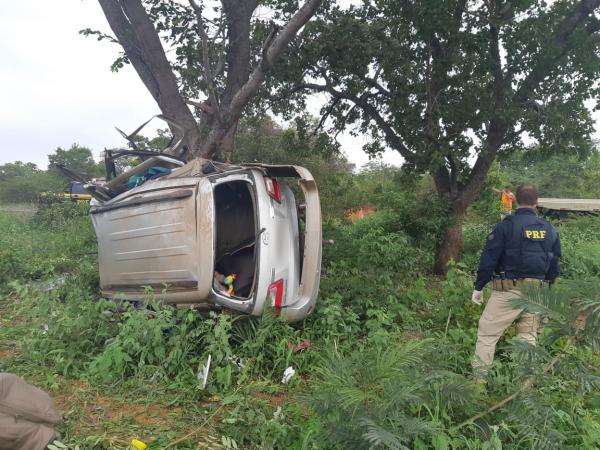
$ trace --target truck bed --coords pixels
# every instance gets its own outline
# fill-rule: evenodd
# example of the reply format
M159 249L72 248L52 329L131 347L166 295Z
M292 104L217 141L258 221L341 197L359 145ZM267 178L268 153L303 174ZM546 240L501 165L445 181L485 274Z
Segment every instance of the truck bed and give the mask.
M564 211L600 212L600 199L575 199L553 198L538 198L538 206L547 210Z

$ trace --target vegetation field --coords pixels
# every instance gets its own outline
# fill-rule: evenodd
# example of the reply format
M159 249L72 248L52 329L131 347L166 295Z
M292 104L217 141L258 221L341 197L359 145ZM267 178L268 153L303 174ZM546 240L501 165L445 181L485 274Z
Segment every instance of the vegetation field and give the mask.
M529 292L522 301L549 317L537 349L514 341L514 329L501 341L487 387L472 382L470 366L480 308L469 303L476 260L490 228L485 208L475 208L464 225L465 256L443 279L429 275L435 241L444 220L435 196L430 196L425 181L406 181L397 171L381 168L369 174L341 176L321 186L328 216L324 224L324 236L336 242L325 250L320 296L315 313L303 322L292 326L268 312L260 319L164 307L154 301L136 308L102 299L97 290L96 242L85 205L58 204L26 215L0 210L0 370L16 373L52 394L64 417L61 441L68 449L127 449L133 437L143 440L152 449L238 448L251 449L507 449L553 448L594 449L600 447L600 362L598 332L600 289L600 217L576 218L557 223L564 247L564 277L549 293ZM360 192L369 196L378 212L355 222L346 221L333 192L351 183L358 198L346 202L361 204ZM212 363L206 389L197 377L210 354ZM287 384L281 381L287 367L293 367L295 374ZM503 404L514 392L519 395Z
M62 413L61 436L48 450L128 449L137 438L151 449L429 450L600 449L600 216L578 216L556 221L563 249L561 278L548 289L526 289L517 303L545 319L536 347L516 340L512 327L501 340L486 384L473 379L471 366L481 308L470 302L480 252L500 214L499 189L535 182L542 197L600 198L600 145L597 138L600 85L600 0L257 1L99 0L105 22L98 23L87 4L85 28L78 31L114 51L113 72L135 70L165 122L154 137L140 135L155 127L131 129L148 104L126 97L138 91L103 85L94 64L107 56L78 45L69 50L62 40L76 21L75 11L43 13L37 4L12 17L17 7L7 8L8 50L3 52L14 106L2 124L5 160L0 166L0 371L13 372L50 393ZM99 198L113 198L128 187L179 165L171 156L186 162L202 158L202 173L210 173L206 160L300 165L309 169L320 187L324 238L335 243L325 247L318 302L312 316L292 326L269 310L260 318L163 306L156 298L134 304L104 299L98 289L97 247L86 204L61 203L81 188ZM46 149L49 142L64 144L71 129L81 138L94 139L105 118L116 121L125 146L99 155L84 145ZM341 150L366 153L370 162L357 171ZM45 123L31 122L31 111L53 111ZM402 168L386 167L381 161L393 151ZM32 29L45 38L42 46L28 45ZM41 33L47 15L60 33ZM47 168L26 160L38 158L49 151ZM54 48L70 56L57 65ZM70 26L57 26L64 15Z

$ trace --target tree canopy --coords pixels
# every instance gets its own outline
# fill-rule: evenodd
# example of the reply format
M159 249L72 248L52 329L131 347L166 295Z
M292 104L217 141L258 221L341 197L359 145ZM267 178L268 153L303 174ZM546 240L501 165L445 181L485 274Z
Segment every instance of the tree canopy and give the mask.
M49 164L50 168L62 165L89 178L97 177L102 174L103 170L101 166L97 164L93 157L91 149L73 143L70 148L66 149L59 147L51 154L48 155Z
M16 161L14 162L0 165L0 181L8 181L14 177L21 176L28 176L36 174L39 170L36 164L30 162L24 163L21 161Z
M0 202L5 203L22 203L35 201L39 193L43 191L49 191L61 189L64 184L64 180L56 173L39 169L35 163L24 163L20 161L0 165Z
M441 239L437 270L443 271L448 260L459 256L461 243L460 220L483 186L488 170L497 157L523 147L523 140L533 140L549 149L569 153L587 149L593 122L584 101L597 96L600 62L598 51L600 23L597 16L600 0L562 0L551 2L536 0L505 1L501 0L419 0L404 2L392 0L365 0L358 6L345 9L333 5L308 26L302 38L290 50L286 65L279 70L276 88L281 99L293 95L296 101L279 103L278 110L288 113L305 105L306 94L313 92L327 93L329 100L322 110L335 130L353 126L357 132L369 133L373 139L364 147L367 152L377 155L385 145L399 152L405 160L407 168L434 176L438 194L446 199L456 220Z

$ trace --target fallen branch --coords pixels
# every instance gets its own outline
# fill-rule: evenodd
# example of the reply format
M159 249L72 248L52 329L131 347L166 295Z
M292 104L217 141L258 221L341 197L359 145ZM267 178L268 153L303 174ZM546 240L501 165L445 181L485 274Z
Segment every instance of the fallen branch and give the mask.
M447 318L445 330L444 335L444 340L447 336L447 334L450 322L451 316L451 308L449 308L448 316Z
M486 410L464 421L457 426L456 429L462 428L464 426L472 423L478 420L503 407L517 398L520 394L534 386L537 378L533 376L526 380L520 388L515 392L492 406ZM540 375L543 375L549 372L566 353L576 340L576 336L570 336L562 351L556 355L544 368Z
M164 448L165 450L169 448L173 447L182 442L196 435L202 431L206 426L225 406L223 403L211 414L205 420L199 427L195 428L190 432L184 436L175 440L171 442L166 446ZM240 386L239 385L233 393L234 396L240 389Z

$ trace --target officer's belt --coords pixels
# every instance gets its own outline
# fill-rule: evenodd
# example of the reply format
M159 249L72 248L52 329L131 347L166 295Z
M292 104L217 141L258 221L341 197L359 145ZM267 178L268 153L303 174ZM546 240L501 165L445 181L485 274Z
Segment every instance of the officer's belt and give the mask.
M520 290L523 285L534 285L545 286L549 284L545 280L534 278L506 279L498 278L494 278L492 281L492 289L497 291L501 291Z

